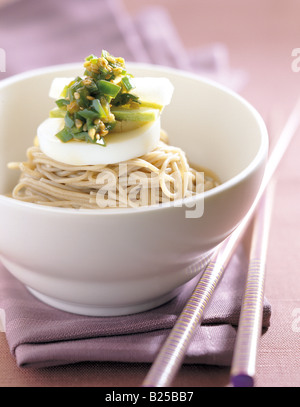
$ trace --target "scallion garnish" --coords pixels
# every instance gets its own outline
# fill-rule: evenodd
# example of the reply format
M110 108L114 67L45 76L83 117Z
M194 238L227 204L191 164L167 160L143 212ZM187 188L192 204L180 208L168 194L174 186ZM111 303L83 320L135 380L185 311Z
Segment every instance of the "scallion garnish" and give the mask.
M132 76L127 72L124 59L112 56L107 51L103 50L101 56L90 55L85 59L84 66L85 69L83 77L78 76L63 89L60 99L56 100L56 108L50 111L50 117L64 117L65 127L56 136L63 142L74 140L82 141L96 144L102 146L106 145L104 138L115 126L117 120L147 120L148 116L138 110L141 103L138 97L129 93L134 87L131 81ZM116 113L118 117L115 116L114 109ZM118 110L120 107L125 109Z
M55 135L63 142L67 142L73 139L73 135L69 129L65 127L59 132Z
M100 94L114 98L117 96L121 89L121 87L111 82L101 79L102 80L97 81L97 87L99 91Z
M134 88L134 87L131 81L130 82L130 77L127 75L123 77L121 83L122 81L122 84L126 90L128 92Z

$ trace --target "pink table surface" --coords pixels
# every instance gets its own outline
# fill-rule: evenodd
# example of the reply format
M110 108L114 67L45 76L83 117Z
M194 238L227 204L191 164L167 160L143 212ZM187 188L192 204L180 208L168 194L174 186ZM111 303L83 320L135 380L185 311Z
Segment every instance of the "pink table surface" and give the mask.
M215 42L222 42L228 47L232 67L245 70L249 75L249 80L241 94L257 108L270 127L273 138L277 135L300 93L300 74L292 70L292 50L300 47L300 27L299 23L300 3L296 0L229 0L221 2L217 0L123 0L130 13L135 13L145 5L154 4L164 5L169 11L186 47L196 47ZM300 279L299 275L300 249L299 229L300 225L300 162L299 158L300 144L300 132L298 132L276 174L277 183L267 262L266 295L272 305L272 313L271 327L261 338L258 357L256 383L257 387L298 387L300 383ZM0 351L1 359L0 380L1 386L39 386L43 387L60 386L140 386L149 368L147 364L87 363L59 368L51 368L40 371L23 370L18 368L8 350L5 335L0 333ZM173 384L178 387L191 386L200 387L227 386L229 382L229 368L193 365L182 367Z

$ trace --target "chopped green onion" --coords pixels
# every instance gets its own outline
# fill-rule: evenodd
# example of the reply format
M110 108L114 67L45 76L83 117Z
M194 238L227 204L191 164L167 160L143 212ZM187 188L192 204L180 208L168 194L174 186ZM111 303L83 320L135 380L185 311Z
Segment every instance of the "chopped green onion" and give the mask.
M75 122L74 121L71 117L69 112L67 112L64 118L66 126L70 129L74 126Z
M144 121L148 122L156 120L159 111L155 109L133 109L119 108L115 108L111 110L117 120L122 121L122 120L127 121Z
M66 114L66 110L58 108L57 108L50 110L49 117L52 118L64 118Z
M109 96L113 98L115 98L118 94L120 92L121 88L119 85L114 84L114 83L103 80L99 80L98 82L97 80L97 85L99 92L103 94L104 95Z
M88 133L86 132L81 132L74 134L74 139L80 140L82 141L86 141L86 139L88 135Z
M102 49L101 57L105 58L106 59L111 55L107 52L109 51L103 50Z
M82 132L78 133L74 135L74 139L87 142L90 143L94 143L93 139L89 136L88 132Z
M113 130L116 125L116 121L112 121L114 122L106 123L105 126L106 130L110 131Z
M68 86L69 85L66 85L60 95L63 99L64 98L67 96Z
M106 143L104 138L102 136L98 141L97 139L95 143L101 146L102 146L106 147Z
M139 103L139 98L136 96L132 94L128 93L120 93L112 102L113 105L116 106L121 106L129 104L133 102L134 103Z
M55 102L58 107L61 108L66 107L70 102L70 101L64 98L56 100L56 102Z
M99 91L97 86L95 82L92 80L90 84L86 84L85 86L90 95L97 95Z
M83 118L92 120L92 121L98 118L99 118L99 114L96 112L92 110L86 109L84 109L78 112L78 116L82 117Z
M56 138L57 137L64 143L69 141L73 139L73 136L70 130L71 129L65 128L64 127L61 131L56 134Z
M85 58L84 69L84 77L78 76L65 87L60 97L56 102L57 108L50 110L50 117L64 118L64 129L57 133L57 137L63 142L67 142L73 139L79 141L96 144L102 146L106 146L104 136L113 129L118 121L130 121L149 122L156 119L162 106L144 101L140 101L139 97L129 93L134 87L131 79L132 75L127 72L124 59L114 57L106 51L103 50L100 58L92 54Z
M91 61L92 59L97 60L98 58L93 54L90 55L84 59L87 61Z
M105 97L101 97L100 102L103 109L107 118L110 116L111 112L110 106L108 102Z
M99 100L100 99L95 99L92 101L92 105L94 109L95 109L98 114L100 119L102 119L106 117L106 113L101 104Z
M128 92L134 88L134 86L130 80L130 77L127 75L123 77L121 82L122 82L123 85L127 92Z

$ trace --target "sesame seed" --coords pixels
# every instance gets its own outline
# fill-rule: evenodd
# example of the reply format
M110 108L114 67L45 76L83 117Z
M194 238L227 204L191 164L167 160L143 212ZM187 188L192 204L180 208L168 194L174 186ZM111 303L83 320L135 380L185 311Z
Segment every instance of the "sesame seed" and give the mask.
M76 128L80 129L79 128L83 125L83 122L81 120L77 119L75 119L75 124Z
M83 84L87 86L90 85L91 85L92 81L90 79L86 79L82 81Z
M89 136L94 139L96 132L97 131L93 128L91 128L88 132Z
M80 94L78 92L74 92L74 95L75 99L78 99L76 100L80 99Z

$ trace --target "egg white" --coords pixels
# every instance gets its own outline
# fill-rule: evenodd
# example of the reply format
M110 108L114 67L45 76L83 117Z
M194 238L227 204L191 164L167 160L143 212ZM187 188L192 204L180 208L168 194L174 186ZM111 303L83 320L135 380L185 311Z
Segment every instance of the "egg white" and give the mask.
M64 119L58 118L49 118L40 124L37 130L37 135L40 148L43 153L54 160L63 163L71 165L95 165L102 164L104 165L117 163L141 156L153 150L159 142L161 129L160 116L156 120L143 125L135 129L124 132L109 133L105 138L106 146L102 146L73 140L65 143L62 142L56 135L64 126Z
M164 77L135 77L130 80L135 87L128 93L138 96L142 101L146 101L151 103L155 103L162 106L166 106L170 104L174 91L174 87L170 80Z
M117 163L141 156L153 150L158 144L160 137L160 115L163 107L170 103L173 95L174 87L168 78L144 77L138 78L134 77L132 81L135 87L129 93L139 96L141 100L159 105L161 111L155 109L157 117L155 121L147 123L140 124L136 122L119 122L115 131L109 133L105 138L106 146L102 146L73 140L65 143L55 136L64 126L64 118L47 118L38 128L37 136L40 148L47 156L59 162L72 165L104 165ZM49 96L54 99L59 99L65 86L69 84L74 78L59 77L53 80L49 92Z
M174 86L168 78L160 77L135 77L130 80L135 87L128 93L138 96L141 100L157 104L163 106L169 105L171 101L173 94L174 90ZM65 86L69 85L75 78L67 77L58 77L53 80L50 87L49 93L49 97L53 99L59 99Z

